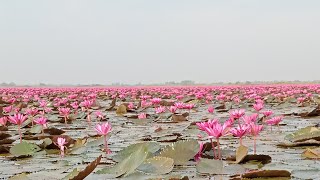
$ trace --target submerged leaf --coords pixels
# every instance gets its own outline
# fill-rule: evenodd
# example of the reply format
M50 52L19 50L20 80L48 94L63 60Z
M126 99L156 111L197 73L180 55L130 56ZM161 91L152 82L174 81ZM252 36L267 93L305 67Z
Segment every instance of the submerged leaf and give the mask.
M13 155L18 157L19 156L25 156L32 155L37 152L41 150L42 149L37 146L37 145L30 143L26 142L22 141L24 142L15 145L10 149L10 153Z
M164 157L155 157L145 160L145 162L138 167L138 170L144 172L144 173L155 174L161 175L162 174L166 174L172 171L174 163L174 160L170 158Z
M29 132L33 134L37 134L41 133L42 129L42 126L40 125L36 125L30 129Z
M19 174L11 177L7 180L29 180L29 179L26 173L21 173L23 174Z
M287 139L294 142L297 142L309 140L311 139L320 140L320 128L314 127L305 127L307 128L303 128L293 133L286 136Z
M174 164L177 165L183 165L185 164L197 154L199 150L199 145L197 141L192 139L193 140L179 141L177 142L165 147L162 151L161 151L159 156L171 158L174 160Z
M215 175L223 174L223 161L219 160L209 159L201 158L199 163L197 164L196 168L198 173L204 174L208 174Z
M153 153L157 152L160 148L160 147L159 143L155 142L142 142L144 143L139 143L130 145L117 153L116 155L112 157L113 160L118 162L122 161L132 154L132 153L136 151L142 146L144 146L147 150L148 152Z
M148 152L146 146L142 145L136 150L136 151L132 153L126 158L122 161L117 164L113 167L111 168L107 168L97 171L97 174L111 174L115 177L119 177L123 175L126 176L132 173L133 172L144 162L148 155Z

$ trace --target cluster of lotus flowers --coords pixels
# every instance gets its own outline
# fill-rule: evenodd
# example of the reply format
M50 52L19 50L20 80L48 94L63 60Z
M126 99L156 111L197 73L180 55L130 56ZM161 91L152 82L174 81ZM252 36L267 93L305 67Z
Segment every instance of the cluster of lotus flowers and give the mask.
M211 87L142 87L120 88L14 88L0 89L1 101L8 105L2 108L2 115L0 118L0 124L7 127L7 122L17 125L21 142L22 141L21 126L28 118L32 119L32 125L37 124L42 125L42 130L48 127L47 117L55 108L64 119L66 125L68 122L68 117L72 114L76 116L81 110L87 114L87 121L90 126L91 120L91 115L94 114L100 121L105 119L106 115L100 111L93 111L92 108L95 104L98 97L103 96L107 96L111 99L117 98L122 101L129 101L127 109L148 108L154 108L156 114L161 114L168 111L172 113L182 112L184 110L192 110L196 106L192 103L184 103L183 99L190 97L200 100L208 104L208 112L214 114L215 109L212 104L217 103L223 104L230 102L237 104L244 102L254 102L253 108L257 112L250 115L246 115L244 110L240 109L231 111L229 119L222 123L217 119L210 120L206 122L202 122L197 124L200 130L205 132L211 141L215 138L217 140L218 150L217 154L213 145L213 150L217 159L221 158L221 154L219 142L219 138L231 134L240 139L240 144L242 144L242 138L249 135L254 136L254 142L264 125L274 126L279 124L283 118L282 116L271 117L274 113L270 110L264 110L264 99L271 96L280 102L288 98L295 98L298 104L302 104L313 100L313 94L320 94L320 86L316 85L269 85L264 86L245 86ZM108 149L106 137L111 131L111 124L107 122L103 124L99 123L95 128L98 134L105 137L105 148L107 153L111 153ZM66 140L61 137L55 143L61 150L61 155L64 155ZM161 104L164 99L170 99L175 101L173 106L165 106ZM141 112L138 116L139 120L147 118L147 113ZM262 124L258 124L259 115L263 116ZM139 101L139 106L135 103ZM22 105L26 106L24 109Z
M239 109L230 111L230 117L224 123L220 123L218 119L213 119L206 122L202 122L196 123L199 129L207 134L206 139L210 139L215 159L221 159L221 152L219 139L224 136L232 135L235 137L239 138L240 145L243 145L242 141L243 137L249 135L253 136L254 144L254 154L256 154L256 138L263 129L263 124L259 125L258 122L260 112L264 119L262 123L272 126L276 125L279 126L279 123L283 120L283 116L277 116L269 118L273 113L271 110L261 111L264 106L263 101L259 100L252 107L258 112L250 115L245 115L245 109ZM204 142L200 142L200 149L197 158L198 159L200 158L203 147ZM214 137L216 139L218 148L218 152L216 152L215 147L213 141ZM207 112L213 113L214 109L210 105ZM204 139L202 135L198 135L200 139ZM234 123L237 121L239 123Z
M18 126L18 131L20 139L20 143L22 142L22 138L21 127L28 118L32 118L32 128L34 125L34 123L42 126L42 133L44 136L44 129L47 128L47 123L48 119L45 115L48 113L52 112L52 109L48 107L48 102L44 100L39 99L39 108L32 107L25 109L24 113L18 108L16 108L12 105L4 107L3 106L4 116L0 118L0 124L3 126L7 126L7 121ZM94 103L94 100L85 100L79 104L76 102L70 103L70 105L73 109L66 107L67 103L68 103L69 99L65 98L59 99L57 98L53 101L56 101L54 105L56 107L58 107L59 114L64 117L65 124L67 125L67 120L69 116L72 112L77 115L79 107L81 107L82 111L88 113L87 116L88 123L90 124L91 120L90 109ZM105 149L107 153L110 153L107 142L107 136L112 130L110 122L105 122L107 123L97 124L95 127L97 134L104 136ZM63 157L65 153L64 152L67 143L65 138L61 137L58 137L56 142L53 143L58 146L61 152L61 157ZM104 119L105 115L100 111L95 111L94 114L100 121ZM75 99L71 97L78 97L73 95L68 97L71 99ZM10 99L13 104L16 100Z

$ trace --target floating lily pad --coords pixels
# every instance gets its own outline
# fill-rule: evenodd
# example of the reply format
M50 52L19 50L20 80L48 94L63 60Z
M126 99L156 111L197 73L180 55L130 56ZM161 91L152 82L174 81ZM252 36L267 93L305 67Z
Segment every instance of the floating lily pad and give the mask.
M148 151L145 145L140 145L138 149L132 153L130 155L120 162L113 167L111 168L107 168L97 171L97 174L110 174L114 176L112 177L119 177L123 175L126 176L131 174L132 173L144 162L148 155Z
M37 134L41 133L42 129L42 126L40 125L36 125L30 129L29 132L33 134Z
M198 153L199 149L199 145L197 141L198 140L186 140L184 141L179 141L170 145L166 147L161 151L159 156L171 158L174 160L174 164L177 165L183 165L191 159Z
M10 153L15 156L19 157L20 156L25 156L32 155L37 152L41 150L42 149L37 146L37 145L30 143L26 142L22 141L24 142L15 145L10 149Z
M320 141L320 128L314 127L305 127L307 128L303 128L293 133L286 136L287 139L293 142L299 142L308 140L313 139Z
M172 171L174 163L174 160L170 158L164 157L157 157L159 156L155 157L145 160L145 162L138 167L138 170L144 172L144 173L155 174L161 175L162 174L166 174Z
M118 162L122 161L132 154L134 152L138 150L142 146L144 146L149 153L153 153L157 152L160 148L160 147L159 143L155 142L142 142L144 143L139 143L131 145L118 152L115 156L112 157L113 160Z
M217 175L223 174L223 161L219 160L209 159L201 158L199 163L197 164L196 168L198 173L204 174Z

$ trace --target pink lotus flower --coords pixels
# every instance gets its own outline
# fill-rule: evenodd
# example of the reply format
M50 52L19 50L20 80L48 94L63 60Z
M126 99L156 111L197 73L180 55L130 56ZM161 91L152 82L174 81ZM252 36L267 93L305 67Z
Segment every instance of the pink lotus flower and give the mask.
M48 119L44 117L40 117L35 120L34 121L35 123L41 125L45 128L47 128L47 121Z
M225 121L225 124L230 127L233 126L234 122L234 118L232 117L231 117Z
M256 104L262 104L263 106L264 102L264 101L260 99L257 99L255 100Z
M11 106L3 107L3 111L8 114L12 112L14 109L12 105Z
M272 132L272 127L273 125L277 125L278 127L278 131L279 129L279 123L283 120L283 116L278 116L274 117L270 119L265 121L267 123L265 124L271 125L271 130Z
M6 126L8 119L6 116L0 118L0 123L2 126Z
M250 125L250 132L254 137L254 154L256 154L256 138L262 130L263 129L263 125L257 125L253 123Z
M245 115L245 110L244 109L240 109L238 110L234 110L230 112L230 116L231 116L236 119L238 119Z
M302 104L305 100L305 98L303 97L299 97L298 99L297 97L297 102L298 104Z
M45 107L44 109L45 113L52 113L52 109L48 107Z
M87 108L85 109L90 109L92 107L93 103L94 102L90 100L86 100L82 102L81 101L80 106Z
M263 127L263 125L257 125L253 123L251 124L250 125L250 133L254 136L258 136L261 131L262 131Z
M67 124L67 117L69 116L70 112L70 108L58 108L59 112L60 115L64 117L65 124Z
M109 154L112 152L108 149L107 136L111 131L112 130L111 123L110 125L107 121L105 124L97 124L95 128L95 129L99 135L103 135L104 137L104 142L106 153Z
M38 109L34 108L29 108L31 109L27 109L26 112L27 115L31 116L32 122L32 128L34 124L33 121L34 115L35 117L38 113Z
M219 95L215 98L220 101L225 101L226 97L226 95L222 94Z
M233 127L230 131L234 136L239 137L240 141L240 145L242 145L242 137L246 135L250 127L251 126L245 125L241 125L243 126L238 125L238 127L234 128Z
M258 112L264 108L264 105L260 103L256 104L254 104L253 107L257 112L258 110Z
M239 104L241 102L240 98L237 97L233 99L234 103Z
M158 106L160 107L155 108L156 114L160 114L165 112L166 110L167 109L163 106Z
M213 120L209 120L206 122L202 122L196 123L196 124L201 131L206 131L206 128L213 128L215 125L216 123L217 125L218 121L217 119L211 119Z
M173 104L175 105L173 106L175 106L179 109L184 109L185 105L183 102L177 102Z
M65 146L67 143L65 138L59 137L57 139L57 145L60 149L60 154L62 155L59 155L63 158L65 154L64 152L65 148Z
M97 124L95 128L95 129L99 135L103 135L105 136L109 133L111 132L112 128L110 123L107 122L103 124Z
M273 113L273 111L269 110L267 110L261 113L266 117L268 117L272 115Z
M78 102L74 102L70 104L71 107L76 110L80 107L79 106Z
M162 99L160 98L154 98L152 99L151 100L152 104L157 105L161 103Z
M133 103L131 101L128 105L129 110L130 109L134 109L135 107Z
M221 151L220 147L219 138L227 134L228 134L230 128L229 124L224 123L222 126L221 124L217 122L217 123L214 124L213 127L207 127L205 128L205 132L207 133L209 138L212 139L214 136L217 140L218 150L218 158L221 159Z
M184 108L189 110L189 111L194 108L195 105L193 104L186 104L185 103Z
M18 126L22 125L23 122L27 120L28 117L23 115L24 114L17 113L19 114L14 114L13 116L9 116L9 122L14 123L12 124L20 125Z
M42 108L46 107L48 103L44 100L40 100L39 103L40 107Z
M147 118L147 114L145 113L141 113L138 115L138 119L146 119Z
M26 114L33 117L37 115L38 113L38 109L34 108L29 108L31 109L26 109Z
M102 120L103 119L105 115L100 111L96 111L95 114L96 117L100 120Z
M177 108L176 106L170 106L169 111L174 114L176 112Z
M208 108L208 112L212 114L214 113L214 107L213 106L209 106Z
M176 97L177 100L181 100L185 97L183 95L179 95L177 96Z
M35 120L34 121L35 123L41 125L42 127L42 135L44 135L44 128L47 128L47 118L44 117L40 117Z
M9 120L8 118L9 122L10 122L14 124L18 125L18 130L20 138L20 143L22 142L22 138L21 127L22 123L27 120L27 116L21 115L23 114L17 113L19 114L14 114L13 116L9 116Z
M244 124L250 125L248 124L255 123L256 122L259 115L255 113L249 116L244 116L240 119L246 123Z
M218 139L219 138L225 135L229 132L230 126L230 125L225 123L224 125L223 123L223 125L217 122L218 123L213 124L213 126L211 127L207 127L206 126L205 131L209 136L210 137L214 137Z

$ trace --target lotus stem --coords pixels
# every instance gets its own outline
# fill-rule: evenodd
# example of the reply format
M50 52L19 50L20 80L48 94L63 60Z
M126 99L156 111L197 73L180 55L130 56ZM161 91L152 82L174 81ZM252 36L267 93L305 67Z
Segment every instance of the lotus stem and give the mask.
M212 145L212 149L214 154L214 159L217 159L216 151L215 150L215 146L211 138L210 139Z
M18 130L20 138L20 143L22 143L22 137L21 128L19 124L18 126Z
M34 126L34 120L33 116L31 116L32 126L33 128Z
M60 148L60 157L63 158L65 154L64 153L64 146L63 146L61 147Z
M42 125L42 136L44 136L44 127Z
M219 139L218 137L217 140L218 152L219 160L221 160L222 159L221 154L221 152Z
M254 136L254 154L256 154L256 136Z
M107 137L108 136L104 135L104 142L106 154L110 154L110 152L108 148Z
M88 109L87 116L87 120L90 124L91 120L90 113Z

